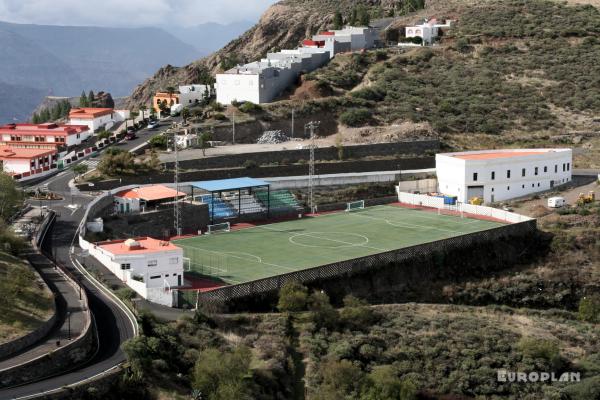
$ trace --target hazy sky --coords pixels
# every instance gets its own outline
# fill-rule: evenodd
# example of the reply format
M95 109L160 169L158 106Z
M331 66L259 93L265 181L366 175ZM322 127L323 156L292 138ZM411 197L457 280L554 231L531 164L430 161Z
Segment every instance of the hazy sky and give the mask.
M207 22L227 23L243 20L256 20L269 5L277 0L0 0L0 20L10 22L61 25L81 25L127 27L151 26L175 24L186 26L191 26Z

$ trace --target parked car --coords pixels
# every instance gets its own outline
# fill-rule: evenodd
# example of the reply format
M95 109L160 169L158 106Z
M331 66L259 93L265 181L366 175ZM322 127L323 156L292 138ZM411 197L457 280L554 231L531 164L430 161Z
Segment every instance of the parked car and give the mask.
M125 137L126 140L133 140L137 138L137 137L134 132L128 132Z
M159 125L157 121L150 121L147 126L148 129L154 129L158 127Z

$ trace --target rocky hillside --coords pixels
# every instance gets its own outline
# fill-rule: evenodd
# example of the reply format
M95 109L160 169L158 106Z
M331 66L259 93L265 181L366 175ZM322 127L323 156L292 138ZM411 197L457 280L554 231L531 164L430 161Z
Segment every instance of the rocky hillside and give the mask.
M348 15L352 9L360 5L364 5L373 17L388 15L392 9L398 10L402 3L412 3L412 0L397 1L391 0L347 0L339 1L327 0L323 1L309 0L284 0L273 5L262 15L258 23L238 38L232 41L220 50L207 57L180 68L168 65L158 70L156 74L135 89L130 98L129 106L134 107L148 103L155 92L166 87L199 82L209 74L213 74L221 70L222 64L229 64L237 62L247 62L261 58L269 51L276 49L297 47L300 41L323 29L331 28L334 13L338 10L344 15Z

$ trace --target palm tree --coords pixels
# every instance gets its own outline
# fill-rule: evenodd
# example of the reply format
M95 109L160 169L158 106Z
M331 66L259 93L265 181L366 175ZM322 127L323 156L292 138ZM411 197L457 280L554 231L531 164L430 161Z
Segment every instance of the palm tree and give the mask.
M174 87L170 86L166 88L166 91L169 95L169 99L172 100L172 98L173 94L177 91L176 90Z
M145 105L141 105L139 108L140 112L141 110L142 120L146 119L145 118L145 111L147 110L147 106Z

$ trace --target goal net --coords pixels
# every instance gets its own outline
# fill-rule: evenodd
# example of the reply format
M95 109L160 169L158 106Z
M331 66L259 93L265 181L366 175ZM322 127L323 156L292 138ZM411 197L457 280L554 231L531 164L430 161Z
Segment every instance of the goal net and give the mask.
M352 211L362 209L366 208L365 207L364 199L359 201L348 202L347 205L345 212L346 211Z
M229 268L229 258L227 254L222 254L201 250L203 249L186 249L190 257L184 257L183 260L184 270L187 272L194 272L201 275L208 276L215 276L220 277L228 274Z
M207 226L207 234L219 233L220 232L229 232L230 230L230 223L228 222L223 222L225 223L220 223Z

